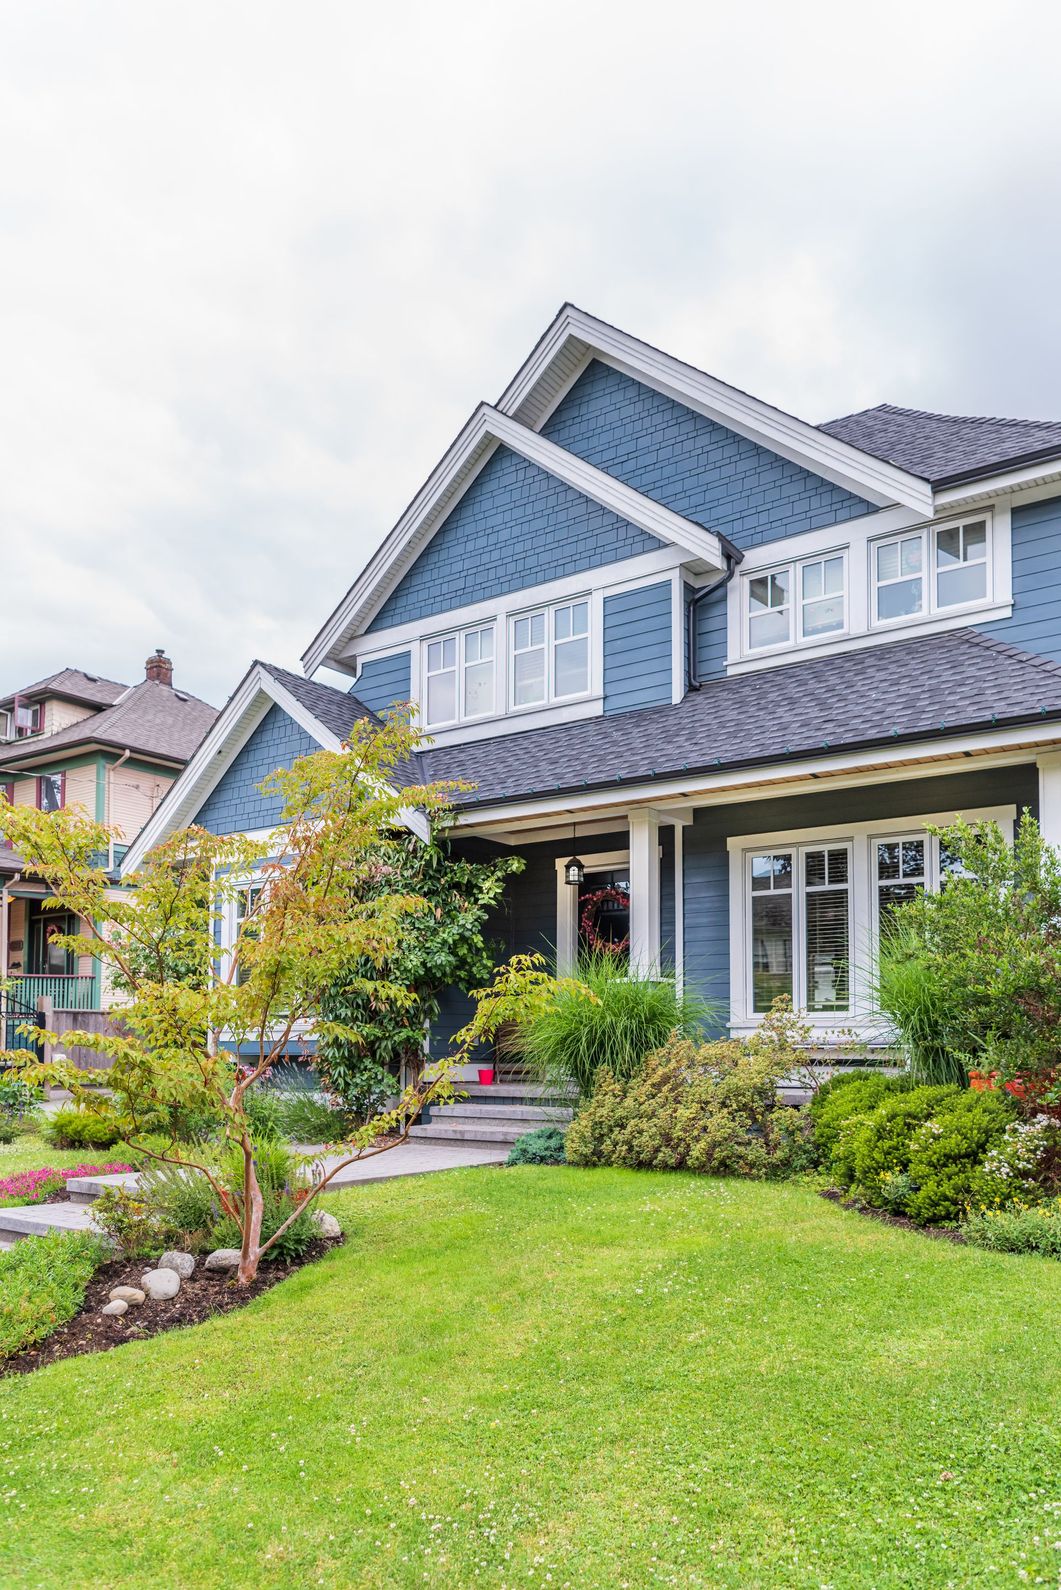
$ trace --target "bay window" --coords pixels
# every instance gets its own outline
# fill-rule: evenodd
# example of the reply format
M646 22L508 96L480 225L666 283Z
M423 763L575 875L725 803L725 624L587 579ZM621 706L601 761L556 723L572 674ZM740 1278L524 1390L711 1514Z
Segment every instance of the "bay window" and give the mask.
M495 707L494 625L490 623L432 639L425 643L423 655L425 725L430 728L472 720L493 714Z
M571 699L585 694L590 689L589 598L581 598L574 601L541 608L513 617L510 630L510 703L515 709Z

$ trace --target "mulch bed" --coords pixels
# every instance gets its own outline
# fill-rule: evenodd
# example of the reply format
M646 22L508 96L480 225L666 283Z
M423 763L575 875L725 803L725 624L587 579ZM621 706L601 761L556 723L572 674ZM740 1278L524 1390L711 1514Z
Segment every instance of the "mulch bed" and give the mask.
M292 1264L262 1262L255 1282L241 1289L228 1272L205 1271L200 1257L192 1277L182 1281L180 1290L173 1299L132 1304L122 1316L103 1316L100 1311L109 1300L110 1291L121 1284L140 1288L142 1274L155 1267L152 1259L115 1259L102 1264L89 1283L81 1311L45 1340L0 1364L0 1376L28 1373L50 1363L78 1355L107 1351L130 1341L141 1340L175 1328L197 1324L211 1317L240 1307L337 1246L341 1240L315 1240L302 1258Z
M908 1217L892 1214L852 1199L839 1189L829 1188L821 1191L820 1196L829 1201L837 1204L844 1209L891 1226L911 1231L921 1236L963 1245L967 1242L958 1228L938 1227L919 1225Z

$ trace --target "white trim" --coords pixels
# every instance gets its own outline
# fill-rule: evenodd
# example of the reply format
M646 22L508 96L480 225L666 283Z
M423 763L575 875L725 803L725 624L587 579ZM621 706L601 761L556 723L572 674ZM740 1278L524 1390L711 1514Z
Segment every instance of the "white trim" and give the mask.
M684 933L685 929L684 896L684 821L674 821L673 826L674 915L674 938L673 951L676 991L680 1000L684 992Z
M671 616L671 688L672 704L679 704L685 696L688 677L688 660L686 656L686 645L687 629L684 584L680 569L671 574L672 597Z
M824 845L849 847L849 901L850 1009L844 1012L800 1013L822 1037L841 1041L845 1035L872 1036L874 1025L869 979L875 950L878 907L874 846L877 841L900 836L923 837L930 826L945 827L960 815L970 822L996 822L1011 841L1017 812L1015 805L1008 805L824 825L763 833L733 835L726 838L729 858L730 1029L735 1033L753 1031L764 1015L753 1010L749 869L752 853L772 850L792 850L795 861L793 885L793 962L795 995L799 999L804 978L802 934L803 858L806 849ZM927 851L927 874L931 888L938 883L938 845L932 841Z
M498 443L504 445L587 497L718 572L725 568L725 557L717 535L566 451L486 404L481 404L416 498L303 655L303 665L308 674L326 662L333 664L343 656L352 636L365 628L444 518L452 511Z
M547 411L536 398L536 388L549 385L550 370L563 355L568 344L574 344L584 364L586 350L621 371L856 494L881 505L899 502L926 514L932 510L932 490L929 482L876 458L615 328L570 304L565 304L498 401L498 409L531 424L543 424ZM555 382L545 401L555 402Z
M307 710L269 671L257 664L251 668L197 750L166 793L165 798L134 839L122 860L121 873L124 878L140 867L147 853L172 833L188 825L258 727L274 703L326 751L341 751L342 741ZM418 811L404 810L401 821L425 843L430 837L430 826L425 816Z

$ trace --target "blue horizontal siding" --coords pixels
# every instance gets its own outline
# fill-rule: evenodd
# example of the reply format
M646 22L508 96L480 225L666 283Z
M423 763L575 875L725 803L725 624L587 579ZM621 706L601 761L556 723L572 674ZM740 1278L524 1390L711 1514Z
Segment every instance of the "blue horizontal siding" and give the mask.
M604 667L604 713L613 713L667 703L672 700L672 650L671 583L666 581L605 598L603 647Z
M659 549L659 541L506 448L499 447L370 624L369 631L379 631Z
M379 659L369 659L364 663L350 692L373 711L381 715L398 703L408 702L411 692L411 654L407 651Z
M1061 496L1014 509L1012 513L1012 555L1013 611L1010 617L978 626L985 634L1061 663Z
M298 757L318 751L321 746L274 703L191 821L217 834L247 832L275 826L280 820L282 805L278 796L265 797L257 787L271 771L290 766Z

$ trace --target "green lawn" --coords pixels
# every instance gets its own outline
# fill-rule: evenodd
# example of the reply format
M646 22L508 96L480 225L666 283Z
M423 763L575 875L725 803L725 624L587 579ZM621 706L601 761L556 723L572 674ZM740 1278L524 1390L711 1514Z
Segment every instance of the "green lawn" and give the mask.
M6 1586L376 1586L433 1585L917 1587L1057 1582L1061 1555L1061 1266L962 1249L847 1215L799 1185L767 1186L644 1173L528 1169L456 1172L363 1188L331 1200L347 1228L348 1244L249 1306L211 1324L0 1383L2 1498L10 1526L0 1530L0 1583Z
M81 1164L97 1164L119 1162L130 1163L127 1149L119 1143L105 1149L87 1148L64 1150L52 1147L35 1133L15 1138L10 1144L0 1144L0 1179L17 1172L49 1166L57 1169L71 1167Z

